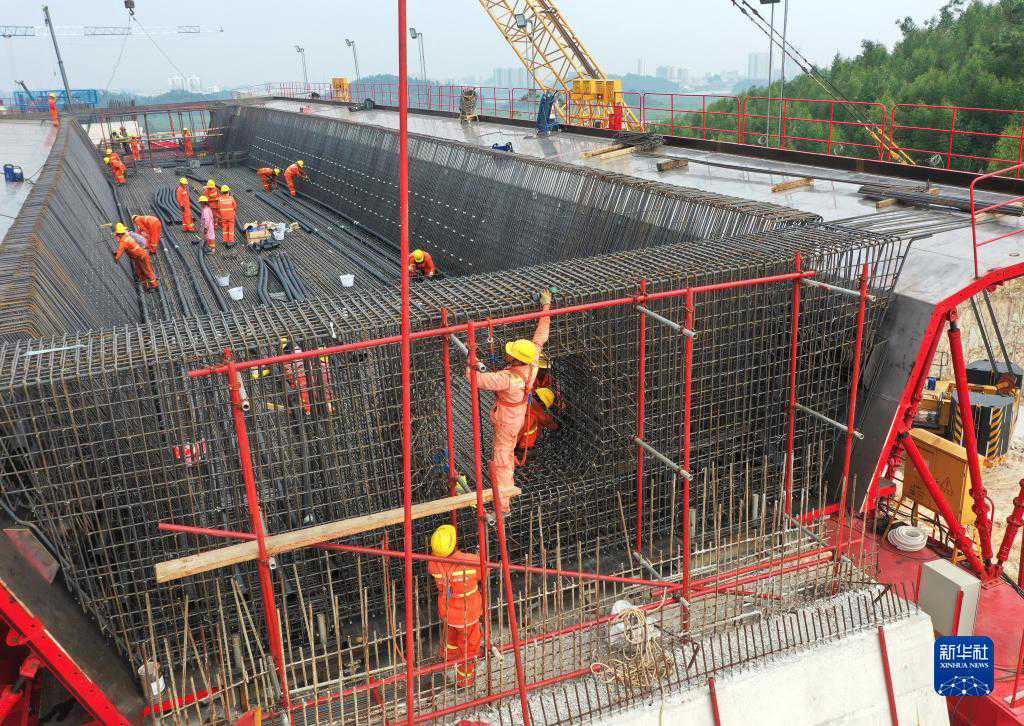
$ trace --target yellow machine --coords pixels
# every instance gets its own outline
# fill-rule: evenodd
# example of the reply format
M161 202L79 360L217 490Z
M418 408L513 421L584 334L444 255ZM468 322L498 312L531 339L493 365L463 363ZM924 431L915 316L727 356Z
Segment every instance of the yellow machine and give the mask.
M350 84L346 77L332 77L331 81L334 100L343 101L351 101Z
M642 125L628 105L623 101L620 81L609 79L558 10L552 0L480 0L482 6L543 92L564 92L569 107L557 106L558 113L570 124L607 127L613 116L621 112L623 129L642 131Z
M972 509L973 501L970 491L970 481L965 448L934 433L920 428L913 428L910 433L915 443L925 459L940 489L949 503L955 516L961 524L972 525L977 516ZM908 465L904 467L903 496L933 512L937 511L934 500L914 467Z

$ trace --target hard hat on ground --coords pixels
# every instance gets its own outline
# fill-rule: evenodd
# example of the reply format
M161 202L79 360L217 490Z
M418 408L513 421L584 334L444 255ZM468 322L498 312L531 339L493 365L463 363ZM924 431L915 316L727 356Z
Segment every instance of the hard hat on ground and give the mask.
M412 256L413 260L417 263L421 263L424 261L425 257L424 251L420 249L417 249L412 252Z
M304 167L304 161L300 159L295 163L300 167Z
M273 169L273 173L276 175L280 175L281 171L282 170L278 167L276 167Z
M127 228L125 224L121 222L116 222L114 229L115 234L122 234L127 232Z
M456 549L457 535L455 528L449 524L445 524L438 527L431 536L430 541L430 545L433 555L440 557L447 557Z
M536 389L535 393L540 400L544 404L545 408L550 408L554 402L555 394L553 390L545 387Z
M203 195L199 197L198 201L201 203L207 203L209 202L209 198L207 196Z
M220 188L220 192L225 193L229 192L231 188L227 185L222 185Z
M188 181L186 177L181 177L178 182L182 185L187 185Z
M518 340L507 342L505 347L505 351L508 356L527 364L536 364L538 357L537 347L532 341L524 339L518 339Z
M208 187L216 188L216 184L214 180L210 180L209 179L205 186Z

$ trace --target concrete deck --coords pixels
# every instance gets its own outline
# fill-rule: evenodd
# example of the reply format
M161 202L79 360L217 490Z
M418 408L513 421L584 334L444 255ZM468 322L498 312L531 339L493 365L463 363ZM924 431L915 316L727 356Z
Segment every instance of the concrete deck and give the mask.
M530 128L489 122L462 123L451 117L410 114L410 132L457 140L486 147L511 142L516 153L607 170L685 187L703 189L753 200L769 201L817 214L827 221L877 214L875 203L856 194L861 185L871 183L894 184L893 178L873 174L852 172L701 150L664 147L654 155L634 154L607 161L580 157L584 152L608 145L608 140L562 131L541 139ZM914 242L897 287L897 292L934 303L973 280L973 259L969 214L939 210L914 210L914 214L944 225L944 230ZM336 104L291 100L268 100L261 103L265 107L296 112L303 111L350 122L398 128L398 113L382 110L352 112ZM980 250L980 272L1024 261L1024 234L990 244ZM764 172L743 171L691 163L688 169L657 172L656 162L672 156L755 168ZM773 194L771 186L794 178L772 172L782 172L833 177L842 181L815 181L813 186ZM978 239L990 239L1023 226L1017 218L1002 217L978 225ZM937 184L944 194L966 195L965 189ZM961 227L951 230L947 227L959 221Z
M21 183L4 183L0 196L0 241L5 237L15 218L19 213L32 187L31 180L40 170L48 157L58 130L52 126L48 118L44 122L0 119L0 149L2 153L0 164L10 163L22 167L26 181Z

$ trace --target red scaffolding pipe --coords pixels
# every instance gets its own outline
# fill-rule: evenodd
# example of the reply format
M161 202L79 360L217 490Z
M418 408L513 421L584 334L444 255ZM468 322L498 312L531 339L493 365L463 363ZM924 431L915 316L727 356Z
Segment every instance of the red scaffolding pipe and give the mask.
M646 367L646 316L642 311L638 311L639 322L638 343L637 405L637 414L636 435L639 440L644 440L645 432L645 389ZM643 518L643 488L645 457L645 449L637 443L637 460L636 527L636 543L635 548L638 552L642 550ZM647 280L641 280L640 285L639 300L646 300Z
M791 325L788 415L787 448L785 467L785 510L787 514L792 514L792 498L795 458L794 450L795 442L796 396L797 374L797 362L799 343L799 318L801 287L800 279L793 282L793 305ZM799 252L795 254L794 270L799 273L802 269L802 256Z
M685 335L684 351L685 355L684 374L683 454L682 470L691 473L691 421L692 399L692 372L694 341L694 335ZM691 480L686 476L682 476L683 498L682 523L683 531L682 535L683 545L682 570L683 597L689 599L689 593L691 569L691 539L690 510ZM684 319L684 328L689 331L695 331L694 295L691 289L684 297L685 314Z

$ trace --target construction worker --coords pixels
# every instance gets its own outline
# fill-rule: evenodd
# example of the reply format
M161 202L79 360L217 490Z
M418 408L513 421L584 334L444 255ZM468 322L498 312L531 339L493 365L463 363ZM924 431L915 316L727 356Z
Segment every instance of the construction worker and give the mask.
M59 113L57 108L56 97L56 93L48 93L48 100L49 112L52 124L55 128L59 126Z
M292 197L297 197L295 182L295 178L298 177L304 180L308 180L308 174L304 167L304 161L300 159L286 168L284 172L285 182Z
M148 252L151 257L157 254L162 234L162 222L156 216L148 215L133 215L132 220L135 226L135 232L141 235L145 238Z
M204 252L208 254L216 250L216 224L212 207L208 197L202 194L199 199L201 211L201 222L203 229L205 244Z
M540 387L533 392L528 405L526 415L516 443L517 465L522 466L525 462L529 451L536 443L541 429L552 430L557 430L559 425L550 412L555 399L555 393L551 388Z
M190 157L194 156L194 149L191 134L189 128L182 128L182 143L186 157Z
M126 183L125 177L126 167L120 159L119 155L115 153L104 157L104 163L110 166L111 172L116 183L122 185Z
M261 180L265 191L270 192L275 190L278 181L278 178L281 173L281 169L277 167L262 167L257 170L257 173Z
M226 185L222 185L217 199L218 217L223 241L225 245L233 245L235 241L235 232L237 205L237 201L230 192L230 187Z
M122 153L126 156L131 155L130 137L124 125L119 126L118 138L121 145Z
M415 249L410 254L408 260L408 267L410 275L416 275L417 272L425 278L432 278L436 273L436 268L431 254L421 249Z
M140 137L135 135L129 136L129 145L133 159L137 162L141 160L141 144Z
M514 484L515 448L526 417L531 393L534 389L540 355L550 335L550 316L544 315L539 319L532 340L520 339L506 343L505 348L508 364L504 370L493 372L476 372L479 389L494 391L496 401L491 413L491 420L493 424L493 449L490 471L492 483L500 488ZM550 310L551 292L544 289L539 295L543 311ZM508 512L508 502L500 493L496 505ZM473 374L468 365L466 371L467 378Z
M436 529L429 540L433 556L446 558L445 562L433 561L428 562L428 571L438 587L438 608L440 617L446 626L442 657L445 662L460 661L456 666L456 684L463 687L474 685L476 670L476 662L480 652L481 634L482 597L479 589L481 580L479 557L458 551L456 530L451 524L445 524Z
M310 391L303 360L296 360L290 363L285 364L285 376L290 388L299 393L300 403L305 414L309 415L311 411ZM297 342L293 343L283 336L280 340L282 353L286 354L301 353L302 349Z
M148 289L152 290L158 288L158 283L154 273L150 256L146 248L146 240L140 235L130 231L123 223L119 222L114 226L115 237L118 242L118 249L113 253L115 261L119 261L123 253L127 253L132 262L137 279Z
M189 195L188 181L186 177L181 177L175 193L177 202L182 210L182 229L185 231L195 231Z
M208 198L215 220L219 222L219 206L218 201L219 193L216 182L213 180L208 180L203 190L203 194Z

